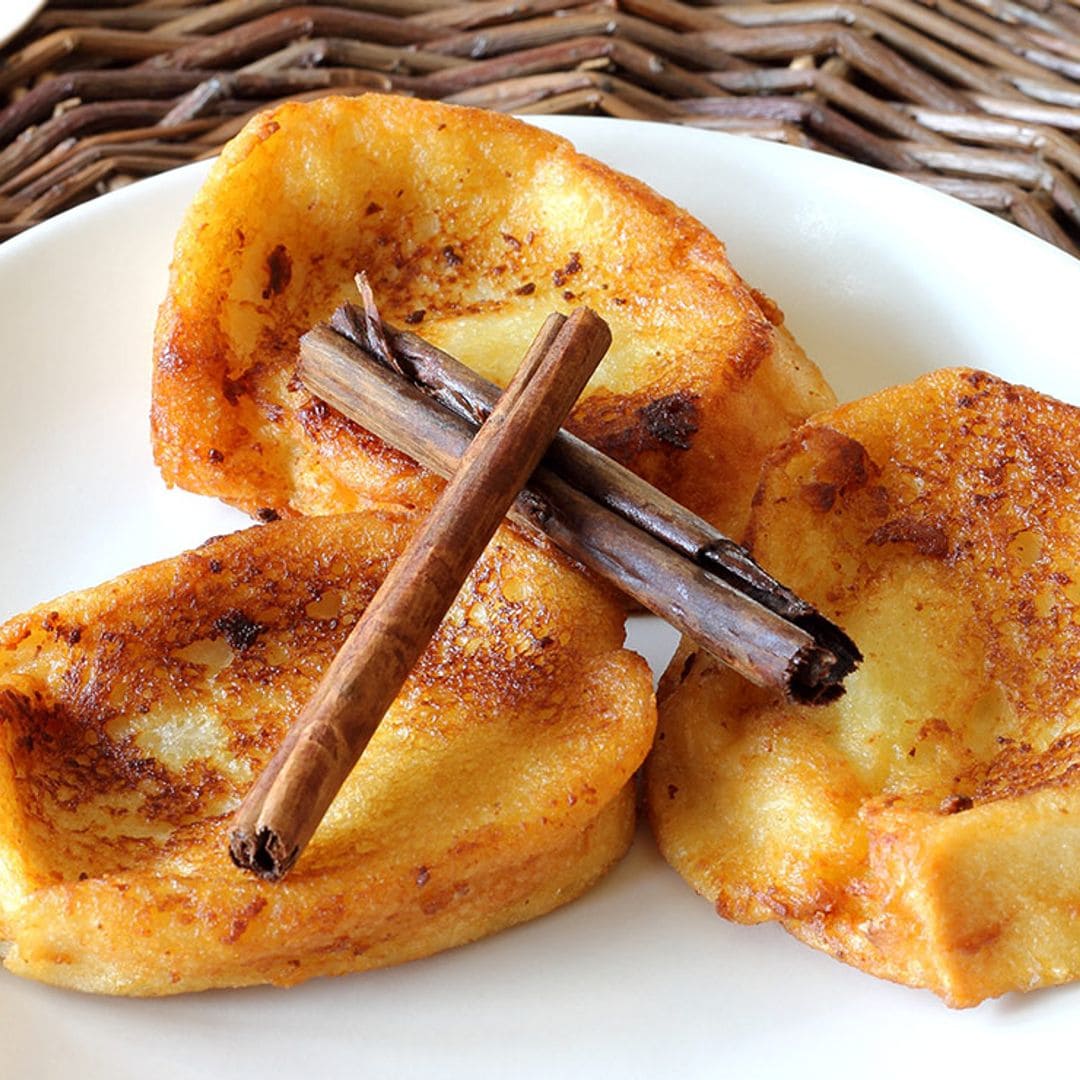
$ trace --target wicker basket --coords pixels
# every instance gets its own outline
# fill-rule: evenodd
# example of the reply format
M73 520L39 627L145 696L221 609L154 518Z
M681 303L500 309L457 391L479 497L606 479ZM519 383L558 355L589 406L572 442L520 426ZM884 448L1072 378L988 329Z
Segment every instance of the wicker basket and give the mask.
M795 0L698 6L671 0L338 0L300 5L283 0L71 0L49 6L0 55L0 239L120 184L215 152L255 110L282 99L377 89L522 113L589 113L689 124L791 143L859 160L919 180L1000 214L1075 255L1080 247L1080 0Z

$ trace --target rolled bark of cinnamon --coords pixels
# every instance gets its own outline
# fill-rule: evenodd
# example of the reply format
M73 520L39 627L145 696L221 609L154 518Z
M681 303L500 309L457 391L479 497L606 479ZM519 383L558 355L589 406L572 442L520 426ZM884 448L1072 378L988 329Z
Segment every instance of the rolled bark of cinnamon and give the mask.
M840 682L861 659L858 649L842 630L764 570L744 548L719 532L716 528L625 467L564 429L555 436L544 459L549 470L597 504L621 517L776 614L807 631L818 644L841 659L834 673ZM402 375L438 403L475 426L483 421L501 394L496 385L425 339L382 322L367 277L361 272L354 278L363 305L342 304L331 316L330 327L386 367ZM350 407L370 416L372 411L354 400L339 410L362 423ZM348 387L339 379L339 392L349 398ZM427 465L442 475L449 475L445 468ZM398 445L390 435L386 440Z
M278 751L236 812L230 833L230 853L235 864L273 882L280 879L295 862L453 602L467 576L610 344L610 333L604 321L584 307L567 318L555 314L548 319L494 410L466 449L451 480L345 642Z

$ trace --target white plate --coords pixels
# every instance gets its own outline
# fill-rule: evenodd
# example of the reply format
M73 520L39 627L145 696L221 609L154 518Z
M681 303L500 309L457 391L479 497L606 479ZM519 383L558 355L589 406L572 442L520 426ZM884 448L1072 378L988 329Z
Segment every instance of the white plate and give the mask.
M45 0L0 0L0 47L12 39L18 32L24 28L45 5Z
M1027 1074L1071 1051L1080 990L1069 988L1004 999L964 1013L950 1012L930 995L876 981L800 945L774 927L742 928L724 923L663 864L643 834L624 863L586 898L550 916L469 947L397 969L311 983L286 991L268 989L150 1001L93 999L0 975L0 1058L5 1076L44 1078L338 1076L785 1076L818 1077ZM580 148L640 177L696 213L726 239L736 267L781 303L795 332L845 398L945 364L968 362L1080 402L1076 323L1080 263L982 212L889 176L808 152L686 129L581 118L559 118L544 125L569 135ZM207 499L165 491L150 461L147 420L151 333L176 227L206 168L195 165L107 196L0 246L0 507L0 616L198 542L245 520ZM631 637L660 666L673 639L644 619Z

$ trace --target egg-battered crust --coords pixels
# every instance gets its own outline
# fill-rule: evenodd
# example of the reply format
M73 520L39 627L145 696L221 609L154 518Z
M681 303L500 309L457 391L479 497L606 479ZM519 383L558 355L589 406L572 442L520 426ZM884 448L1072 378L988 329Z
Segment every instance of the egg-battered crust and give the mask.
M365 271L385 319L416 331L504 386L547 314L588 304L612 326L613 346L572 415L571 428L731 534L742 530L761 459L804 417L834 402L830 389L787 332L778 307L748 288L729 265L722 244L696 220L644 185L576 152L566 140L501 114L371 93L282 106L253 119L225 149L182 223L156 335L153 422L155 455L167 482L219 497L251 513L319 513L382 505L411 506L429 503L437 480L311 396L295 378L298 338L345 299L354 299L353 275Z
M580 894L624 854L634 823L633 775L648 750L656 721L651 678L644 660L622 649L623 613L611 596L559 557L503 528L495 537L297 866L283 883L269 885L233 867L226 852L229 815L275 748L414 528L415 516L370 513L285 521L251 529L35 609L0 626L0 929L6 966L16 973L83 990L146 995L269 982L279 984L415 959L542 914Z

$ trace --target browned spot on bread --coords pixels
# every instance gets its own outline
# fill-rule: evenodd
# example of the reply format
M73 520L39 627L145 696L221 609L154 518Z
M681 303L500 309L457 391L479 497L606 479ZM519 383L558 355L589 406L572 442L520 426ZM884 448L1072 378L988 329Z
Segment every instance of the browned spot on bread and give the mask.
M820 512L827 512L832 509L835 503L837 494L836 484L816 481L806 483L801 486L799 493L800 497L807 505Z
M552 283L557 288L561 288L566 282L568 278L578 273L582 270L582 266L581 257L579 252L572 252L569 257L565 266L552 272Z
M254 898L234 916L228 931L222 940L226 944L235 944L248 928L251 922L267 905L266 897L260 895Z
M941 803L939 807L939 812L945 815L949 815L973 809L974 803L970 796L961 794L953 794L946 797Z
M599 391L578 407L569 426L608 455L626 462L645 452L665 448L688 450L699 427L698 396L683 392L648 400L639 395L631 400ZM611 430L614 416L633 416L632 422L617 430Z
M223 636L230 647L241 652L252 646L260 635L267 628L237 609L231 609L218 617L213 624L215 630Z
M222 375L222 391L224 399L232 406L236 406L242 397L252 395L260 372L259 365L256 364L236 378L231 377L227 370Z
M657 442L682 450L690 450L692 437L699 431L697 398L683 391L657 399L638 411L646 430Z
M826 427L814 428L811 446L807 446L817 457L814 475L832 484L841 492L845 493L864 486L872 474L877 471L865 447L855 439Z
M903 516L887 522L876 529L869 538L868 542L875 545L894 544L910 544L921 554L935 558L945 558L949 553L949 545L947 533L941 525L933 521L916 519L910 516Z
M284 244L277 244L271 251L267 259L267 283L262 293L263 300L281 294L288 286L292 277L292 259Z

